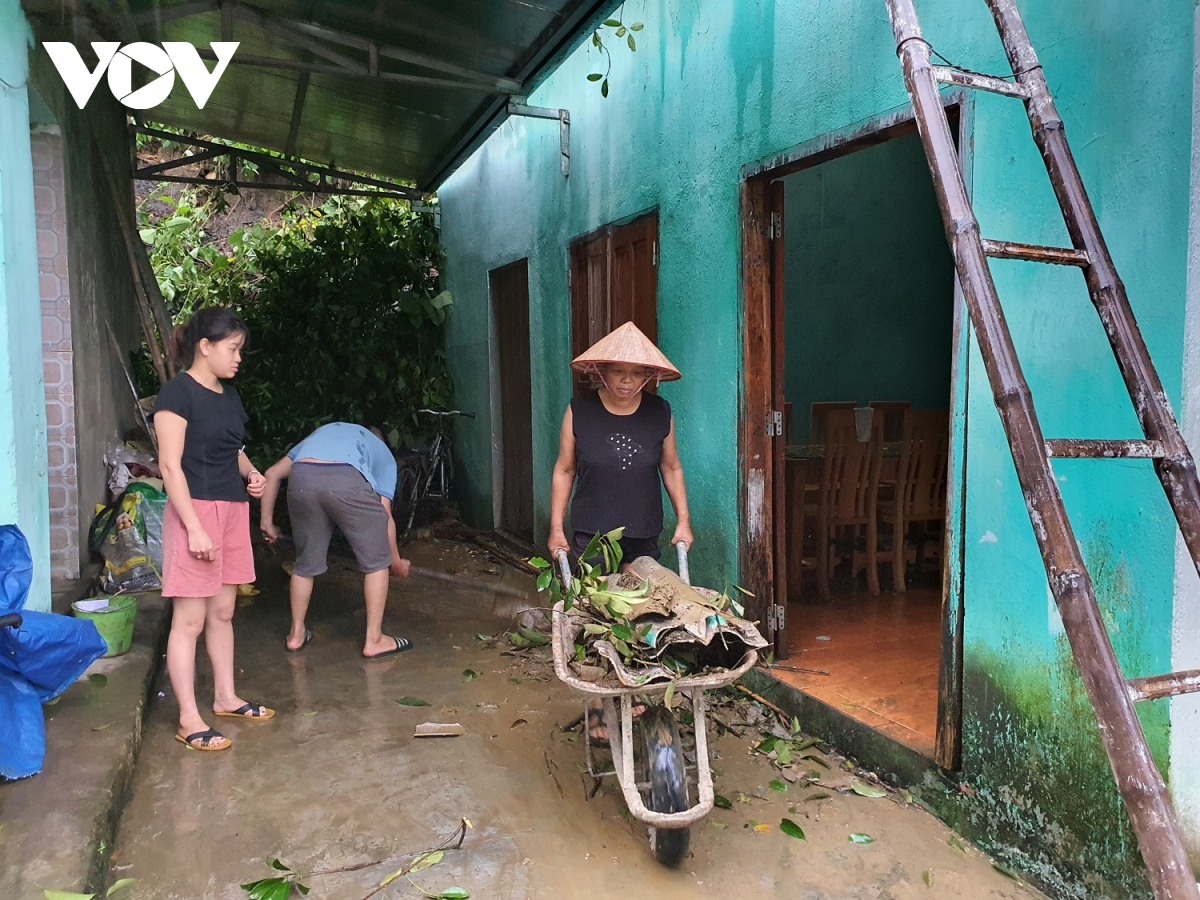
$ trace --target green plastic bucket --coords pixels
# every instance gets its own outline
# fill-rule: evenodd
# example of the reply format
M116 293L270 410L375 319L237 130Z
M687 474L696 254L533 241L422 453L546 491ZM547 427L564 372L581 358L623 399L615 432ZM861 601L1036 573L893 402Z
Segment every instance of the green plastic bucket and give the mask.
M107 608L95 610L80 607L81 603L92 605L96 601L77 601L71 605L75 617L93 622L108 648L103 657L114 657L126 653L130 650L137 607L137 597L130 595L120 595L107 598Z

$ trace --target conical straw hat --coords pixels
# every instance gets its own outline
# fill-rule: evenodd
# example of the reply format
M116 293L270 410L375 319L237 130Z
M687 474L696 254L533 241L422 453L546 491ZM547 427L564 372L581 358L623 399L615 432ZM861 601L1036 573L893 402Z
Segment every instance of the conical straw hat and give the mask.
M660 381L680 380L681 374L652 342L630 321L614 330L572 361L571 368L584 373L597 365L609 363L629 363L654 369Z

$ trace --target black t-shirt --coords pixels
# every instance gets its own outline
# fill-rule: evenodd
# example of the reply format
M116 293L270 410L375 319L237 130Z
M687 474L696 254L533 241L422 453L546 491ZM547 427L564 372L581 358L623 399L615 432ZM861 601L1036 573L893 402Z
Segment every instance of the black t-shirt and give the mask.
M671 412L668 402L654 394L643 393L638 409L632 415L614 415L606 409L598 394L590 393L571 400L576 452L576 480L571 512L571 524L574 532L604 533L623 526L626 536L633 538L658 538L663 527L660 465L664 441L670 432Z
M238 470L238 455L244 443L247 417L237 392L226 383L220 393L200 385L185 371L163 386L157 398L153 412L165 411L175 413L187 421L182 461L182 467L191 497L197 500L216 500L248 502L246 487Z

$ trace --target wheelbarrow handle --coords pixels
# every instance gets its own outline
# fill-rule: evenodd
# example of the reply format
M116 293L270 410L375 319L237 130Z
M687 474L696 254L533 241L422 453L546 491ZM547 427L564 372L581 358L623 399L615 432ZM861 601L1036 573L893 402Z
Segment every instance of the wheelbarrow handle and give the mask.
M678 571L680 579L686 584L690 584L690 577L688 561L688 544L684 541L680 541L675 544L678 555Z
M554 554L556 563L558 564L558 574L561 580L564 591L569 591L572 579L569 557L565 550L559 549Z

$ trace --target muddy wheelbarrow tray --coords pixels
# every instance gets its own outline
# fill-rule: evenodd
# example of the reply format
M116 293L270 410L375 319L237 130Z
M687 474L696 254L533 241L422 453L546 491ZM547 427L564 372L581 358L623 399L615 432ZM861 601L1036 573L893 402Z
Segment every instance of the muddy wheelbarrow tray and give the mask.
M579 692L603 700L606 723L618 722L620 727L609 731L609 742L619 784L631 814L656 829L684 829L705 817L713 807L714 795L708 748L705 691L720 688L738 681L757 662L757 651L749 650L735 668L704 675L682 677L673 681L633 687L616 687L585 681L569 670L568 661L574 657L574 637L567 623L567 617L561 601L554 606L552 647L555 670L560 680ZM672 683L676 693L686 694L692 700L696 748L698 803L683 811L670 813L657 812L646 807L639 789L634 769L632 698L636 695L664 694ZM681 543L678 547L680 555L680 575L687 581L686 548ZM570 577L569 563L563 553L558 559L560 570L566 565L565 576ZM620 715L616 714L616 700L620 702Z

